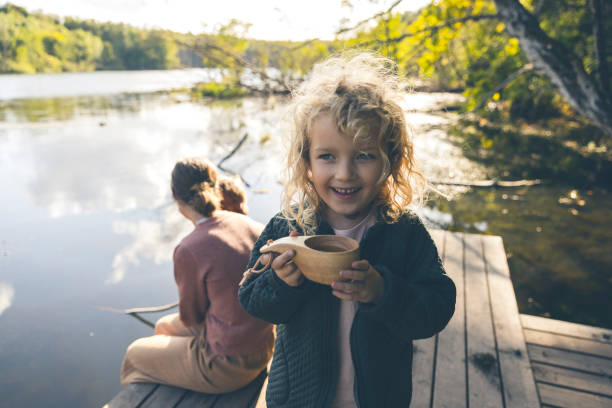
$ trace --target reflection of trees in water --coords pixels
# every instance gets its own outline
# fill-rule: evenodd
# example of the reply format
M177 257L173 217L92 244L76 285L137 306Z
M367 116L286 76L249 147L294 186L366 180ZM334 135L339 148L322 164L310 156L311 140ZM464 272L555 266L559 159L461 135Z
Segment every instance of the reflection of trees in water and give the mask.
M532 134L515 128L511 125L498 125L483 120L477 121L463 119L450 128L451 139L457 146L461 146L464 156L486 166L490 177L498 177L504 179L543 179L550 182L561 180L580 186L586 186L596 184L609 187L612 180L607 176L612 170L612 163L606 150L598 151L596 142L592 144L592 150L578 149L576 141L582 135L566 134L556 134L552 135L532 130Z
M0 112L5 118L14 117L15 121L33 123L55 121L67 121L84 116L90 116L103 115L113 111L130 112L137 112L141 110L150 98L142 94L124 94L112 96L90 96L43 98L13 99L5 102L0 107ZM166 95L160 95L155 102L169 104L173 101Z
M27 183L28 189L37 205L49 209L51 215L56 217L71 214L104 210L121 211L137 208L150 208L160 205L169 194L169 174L175 162L184 157L203 156L215 161L224 156L232 147L235 141L247 131L252 135L236 155L225 166L236 172L248 172L254 178L264 147L269 154L275 155L272 140L277 138L273 124L277 123L277 110L262 108L261 101L245 101L233 106L211 106L189 103L173 104L157 103L161 98L152 97L138 105L139 109L135 112L111 108L105 126L99 126L98 120L87 115L60 126L55 122L49 125L20 128L19 133L26 132L25 137L19 137L20 150L35 176ZM266 142L260 143L263 134L274 135ZM8 126L8 134L17 134Z
M575 191L563 186L535 186L516 189L473 190L450 202L439 200L429 205L444 213L452 215L452 219L445 227L451 230L479 233L478 223L486 220L486 233L503 237L517 299L521 313L551 316L558 319L605 327L612 327L612 319L609 313L609 294L612 290L612 283L609 279L609 272L612 268L612 256L609 250L612 234L608 227L612 222L612 216L609 211L609 193L603 189Z

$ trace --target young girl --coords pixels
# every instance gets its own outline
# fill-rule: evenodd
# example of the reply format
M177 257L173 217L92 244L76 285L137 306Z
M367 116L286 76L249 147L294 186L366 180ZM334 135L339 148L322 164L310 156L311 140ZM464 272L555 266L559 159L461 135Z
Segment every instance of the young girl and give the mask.
M331 58L315 67L309 80L299 88L293 102L293 129L286 167L287 177L284 188L283 209L267 225L255 245L249 266L253 266L260 255L259 248L268 241L292 234L335 234L349 236L359 241L361 260L353 263L351 269L339 271L338 278L330 287L307 280L292 261L294 250L277 255L271 262L271 268L259 274L248 273L239 291L240 303L250 314L277 325L277 336L266 396L267 408L282 407L338 408L343 407L408 407L411 397L412 340L429 337L443 329L453 314L455 301L455 287L444 271L432 240L418 217L406 209L424 178L415 168L412 144L408 136L403 112L398 104L399 88L392 61L365 53Z
M205 160L187 159L177 163L172 173L171 189L180 213L194 224L194 229L176 248L174 254L174 274L179 294L179 312L163 317L156 322L154 335L134 341L128 348L121 369L121 382L124 386L132 382L156 382L208 393L224 393L238 389L252 381L266 366L272 354L274 337L272 325L249 315L240 307L237 297L238 284L254 243L261 230L261 225L242 214L246 209L239 197L244 198L244 192L231 180L224 181L227 190L220 190L216 168ZM220 207L228 199L231 207ZM242 211L229 212L224 209L237 209Z

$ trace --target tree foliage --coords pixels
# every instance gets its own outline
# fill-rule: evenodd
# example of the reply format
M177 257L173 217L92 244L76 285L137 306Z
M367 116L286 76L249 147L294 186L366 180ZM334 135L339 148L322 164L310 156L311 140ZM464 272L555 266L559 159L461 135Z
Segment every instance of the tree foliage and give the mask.
M528 115L543 117L555 116L567 109L568 96L558 97L559 84L552 85L550 76L540 70L526 69L533 62L528 59L518 38L511 36L493 0L439 0L423 8L416 19L403 29L403 34L393 38L404 51L405 59L397 59L405 67L407 72L416 72L408 67L416 61L418 66L417 73L432 80L437 87L443 89L462 89L467 99L466 110L482 106L481 102L489 98L509 105L511 114L521 117ZM546 36L561 49L567 50L566 56L575 55L578 62L594 83L601 74L598 70L602 63L606 66L612 62L612 53L609 47L597 57L593 29L594 21L599 17L603 22L601 35L612 32L611 7L602 1L598 16L588 4L598 0L532 0L523 2L535 18L536 24L543 30L541 35ZM517 2L503 2L511 7L521 7ZM505 84L494 93L499 84Z
M41 72L90 71L104 69L165 69L178 67L177 47L170 32L159 30L141 30L124 24L108 23L100 23L90 20L83 21L69 17L63 21L56 17L46 15L29 13L21 7L8 4L0 8L0 72L31 73Z
M567 95L559 97L558 86L532 64L517 38L513 37L496 7L497 0L437 0L416 12L400 13L393 10L400 0L389 8L351 28L342 29L334 41L311 40L303 42L255 40L248 38L249 25L233 20L209 34L182 34L159 30L143 30L123 24L98 22L33 14L18 6L6 5L0 8L0 72L48 72L114 69L163 69L191 66L219 67L225 75L221 81L224 87L239 86L244 89L255 88L265 91L285 90L308 72L314 63L337 51L349 48L358 48L375 50L397 61L403 75L426 80L432 89L461 90L466 97L465 111L487 106L487 99L505 107L515 117L554 117L568 112ZM521 0L535 18L543 33L576 57L587 76L597 80L602 88L610 89L607 68L612 62L611 41L605 42L606 34L612 33L612 5L601 0ZM358 7L358 1L352 1L352 7Z

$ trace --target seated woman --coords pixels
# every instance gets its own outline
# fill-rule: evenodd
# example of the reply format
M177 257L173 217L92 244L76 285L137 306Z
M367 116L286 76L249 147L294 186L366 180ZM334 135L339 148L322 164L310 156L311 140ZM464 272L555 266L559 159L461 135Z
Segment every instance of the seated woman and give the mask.
M194 223L195 229L181 241L174 251L174 273L179 295L179 312L163 317L156 323L154 335L136 340L128 347L121 369L121 385L133 382L155 382L207 393L225 393L241 388L253 380L265 367L272 354L274 340L273 325L248 315L237 300L238 285L247 264L252 247L261 232L262 226L239 212L224 211L220 204L223 200L215 167L208 162L196 159L187 159L177 163L173 169L171 186L173 196L182 215ZM236 191L244 200L244 193L235 185L227 190ZM246 205L235 207L246 212Z

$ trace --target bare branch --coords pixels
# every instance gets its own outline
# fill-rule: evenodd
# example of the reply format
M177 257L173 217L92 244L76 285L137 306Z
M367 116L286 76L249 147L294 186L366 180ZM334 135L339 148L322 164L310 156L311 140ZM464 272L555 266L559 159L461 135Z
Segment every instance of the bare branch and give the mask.
M447 28L457 23L461 23L469 21L478 21L488 19L498 19L501 17L497 14L477 14L475 15L470 15L456 18L448 20L441 24L434 26L428 27L424 29L409 33L406 33L398 37L390 38L389 41L395 42L399 42L406 38L429 32L430 33L436 32L443 28Z
M127 309L122 312L126 314L143 313L154 313L159 312L166 311L178 306L178 302L174 302L172 303L160 306L150 307L144 307Z
M394 8L400 4L404 0L396 0L387 10L379 12L376 14L355 24L353 27L343 28L336 31L336 36L356 29L373 20L375 20L391 12Z
M236 146L224 157L218 162L217 166L218 168L222 168L222 164L228 159L233 156L236 152L242 145L247 138L249 133L245 133Z
M446 21L444 23L434 26L429 27L413 32L403 34L397 37L389 38L385 40L375 39L361 42L355 45L358 47L368 47L374 44L381 46L385 44L400 42L407 38L419 35L425 33L433 33L439 31L440 29L449 27L457 23L472 21L478 21L488 19L498 19L500 18L498 14L476 14L478 15L473 15L456 18Z
M236 175L236 173L230 170L224 168L222 165L226 160L233 156L236 152L242 145L247 138L249 133L245 133L244 135L233 149L225 157L221 159L217 165L218 168L223 171L230 174L235 175ZM244 178L241 174L238 174L245 186L250 187L250 185Z
M431 180L427 182L429 183L439 185L461 186L465 186L475 188L494 188L498 187L505 188L512 188L530 186L543 184L543 181L539 179L529 180L501 181L503 180L491 179L493 180L471 181L441 181Z
M191 44L181 41L177 41L178 44L188 48L193 52L203 58L207 58L212 60L219 65L226 65L224 61L216 57L211 53L207 53L202 50L202 48L219 52L221 54L229 58L240 67L250 70L254 73L259 76L263 83L267 86L271 84L276 84L277 88L273 89L264 88L263 90L243 83L239 81L239 85L252 91L267 94L272 92L285 94L290 92L289 86L275 78L270 77L264 70L257 67L238 55L208 40L204 40L203 43L197 44Z
M517 77L523 74L534 70L534 65L530 63L525 65L518 70L513 73L509 76L491 91L483 98L482 98L470 112L473 112L481 108L494 94L498 92L504 88Z

